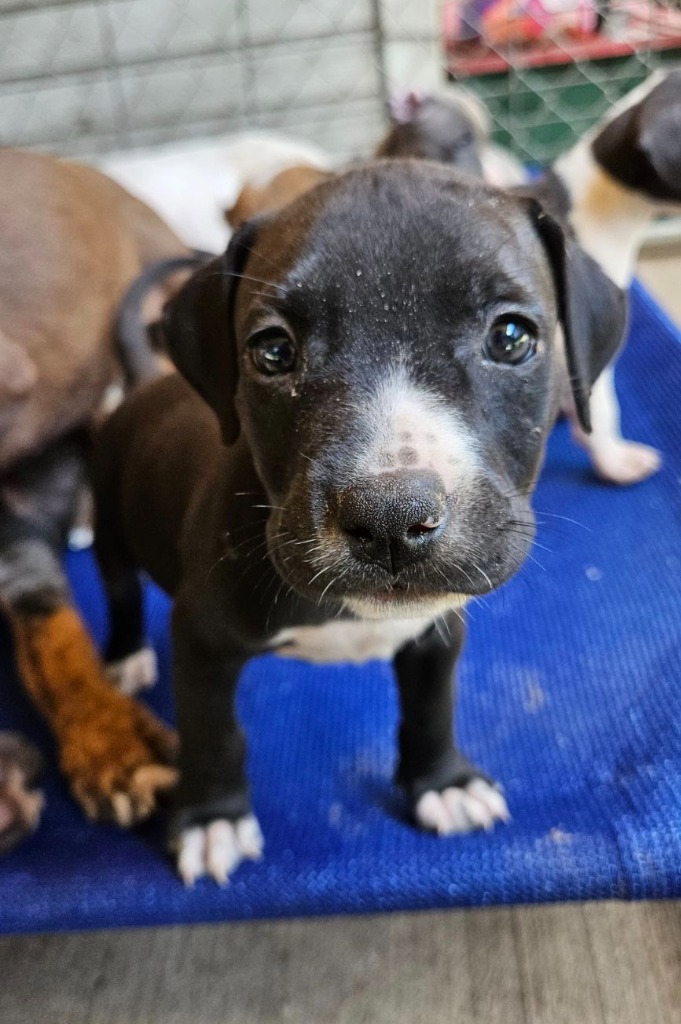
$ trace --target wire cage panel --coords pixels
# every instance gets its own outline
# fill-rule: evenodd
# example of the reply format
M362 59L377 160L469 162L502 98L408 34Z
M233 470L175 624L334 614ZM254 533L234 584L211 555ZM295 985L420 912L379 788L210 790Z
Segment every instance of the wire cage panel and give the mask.
M95 3L64 0L4 0L0 9L0 142L70 154L93 153L260 127L297 131L337 152L354 154L368 140L375 141L384 123L384 88L373 0L287 0L275 5L266 0L99 0Z
M681 10L669 0L451 0L445 4L429 0L259 0L0 0L0 142L71 154L91 154L255 128L284 130L317 142L339 156L362 156L371 150L385 127L387 94L396 89L436 87L448 77L476 91L490 109L495 139L526 161L546 164L597 121L617 99L657 68L681 65ZM537 10L592 13L591 35L565 34L563 22L538 22ZM535 26L524 41L517 33L524 18ZM508 14L489 21L497 7Z
M604 116L613 104L657 69L681 66L681 13L678 2L667 0L458 0L444 5L444 25L449 77L470 87L490 108L496 141L511 148L521 159L546 165Z

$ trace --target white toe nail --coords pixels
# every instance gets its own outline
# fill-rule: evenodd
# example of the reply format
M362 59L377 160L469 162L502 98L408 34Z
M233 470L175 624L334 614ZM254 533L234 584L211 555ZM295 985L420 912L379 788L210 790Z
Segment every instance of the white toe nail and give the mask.
M463 791L457 787L452 787L443 791L441 795L450 817L451 821L449 832L456 833L469 831L471 826L471 822L469 817L466 812L466 805Z
M177 863L180 876L187 887L192 887L197 879L204 875L204 858L206 842L206 836L203 828L197 827L188 830L183 833L180 839Z
M493 826L494 821L492 813L484 802L476 797L471 795L464 790L462 805L470 824L474 828L480 828L486 830L490 830Z
M467 785L466 789L470 794L483 802L489 810L495 820L500 820L506 822L510 820L510 813L506 801L500 791L495 787L490 785L482 779L474 779Z
M451 831L449 814L439 794L433 791L428 791L418 800L415 810L416 817L420 824L426 828L436 831L439 835L444 835Z
M122 792L114 792L111 797L111 802L116 822L122 827L126 828L131 826L133 822L133 811L131 802L128 796Z
M240 819L236 824L236 836L239 849L243 857L253 860L257 860L262 857L263 845L263 837L257 820L253 815Z
M218 820L211 823L207 828L206 861L208 872L219 884L226 885L230 874L238 865L241 859L234 826L226 820Z
M228 885L231 875L244 858L256 860L262 855L263 840L257 820L252 815L233 823L223 819L218 819L203 827L196 827L186 830L181 836L178 844L177 865L179 873L186 886L192 886L197 879L207 874L220 886Z

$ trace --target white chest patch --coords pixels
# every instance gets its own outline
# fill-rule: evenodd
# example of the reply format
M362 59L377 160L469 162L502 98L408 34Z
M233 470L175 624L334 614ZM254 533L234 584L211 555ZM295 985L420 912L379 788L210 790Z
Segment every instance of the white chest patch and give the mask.
M413 618L382 621L370 620L331 621L319 626L305 626L283 630L274 637L271 645L279 656L295 658L317 664L329 664L346 662L360 664L373 659L390 660L401 646L424 633L432 621L427 618Z

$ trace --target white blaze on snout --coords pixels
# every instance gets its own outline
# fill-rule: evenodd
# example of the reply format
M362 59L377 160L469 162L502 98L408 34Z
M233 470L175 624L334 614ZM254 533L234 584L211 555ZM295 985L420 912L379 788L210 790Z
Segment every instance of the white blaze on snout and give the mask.
M360 478L397 470L419 471L430 470L440 475L448 495L469 485L479 473L476 439L457 411L447 407L442 399L410 381L405 374L395 374L383 382L360 412L361 434L364 441L358 452L353 472Z

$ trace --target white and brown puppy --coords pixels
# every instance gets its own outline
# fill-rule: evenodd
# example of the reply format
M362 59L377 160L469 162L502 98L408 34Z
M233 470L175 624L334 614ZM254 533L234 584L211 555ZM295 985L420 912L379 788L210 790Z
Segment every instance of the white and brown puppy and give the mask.
M104 156L96 161L98 167L159 214L187 245L209 252L223 252L231 232L223 212L237 202L241 190L250 187L257 193L268 186L273 179L290 168L300 167L329 170L334 162L331 156L311 143L270 132L249 132L202 140L189 140Z
M634 274L638 253L652 217L681 207L681 69L667 74L657 73L628 95L609 112L606 124L600 123L555 163L554 171L569 191L572 225L581 244L619 287L628 288ZM575 436L587 448L598 475L617 484L630 484L643 480L660 468L660 453L648 446L621 438L619 408L612 364L598 378L591 396L592 433L588 436L575 424Z

